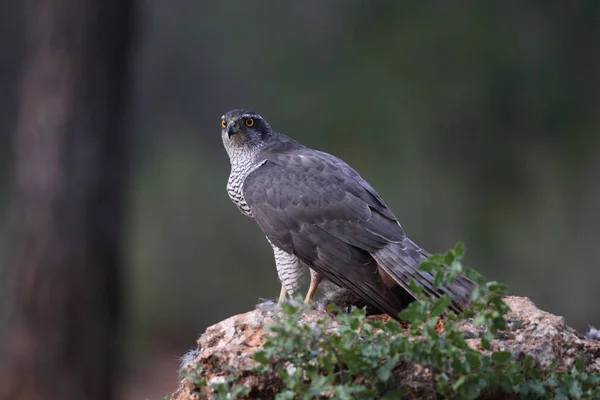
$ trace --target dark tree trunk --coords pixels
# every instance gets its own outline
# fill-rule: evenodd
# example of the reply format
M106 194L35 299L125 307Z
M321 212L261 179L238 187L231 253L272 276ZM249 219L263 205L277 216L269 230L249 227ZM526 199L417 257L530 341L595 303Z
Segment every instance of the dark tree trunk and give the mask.
M127 167L127 138L125 120L129 87L129 63L134 13L134 0L35 0L28 2L28 55L20 101L19 128L16 141L17 159L17 190L16 247L13 251L11 283L13 293L7 340L8 368L4 389L8 399L95 399L114 399L116 347L121 307L121 288L123 212L123 192Z

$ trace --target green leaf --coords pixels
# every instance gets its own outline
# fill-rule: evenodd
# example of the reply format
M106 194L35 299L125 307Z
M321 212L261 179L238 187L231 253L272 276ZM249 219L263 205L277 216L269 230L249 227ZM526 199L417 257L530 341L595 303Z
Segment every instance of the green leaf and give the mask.
M419 269L425 272L429 272L432 273L437 269L439 268L439 264L437 264L430 259L420 264Z
M585 369L584 357L577 357L575 361L575 369L580 372L584 371Z
M467 379L465 375L461 375L452 386L453 390L457 391L466 381L466 379Z
M531 392L537 396L541 397L545 394L547 389L543 382L542 382L538 380L533 380L535 381L527 381L523 387L523 391L527 394Z
M269 360L267 356L265 351L261 350L254 352L254 360L261 364L269 364Z
M377 370L377 374L379 379L384 382L387 382L389 379L391 375L391 373L390 369L389 369L384 366L382 366Z
M471 399L475 399L479 397L483 389L486 387L487 383L485 379L481 378L482 379L470 379L468 383L464 385L462 389L463 395L461 398Z
M457 243L454 247L453 251L456 257L456 258L460 259L464 257L466 253L466 247L464 243L462 242L457 242Z
M406 309L399 313L399 319L404 320L412 323L416 323L424 321L426 318L426 314L422 313L424 312L410 310L408 307L407 309Z
M436 317L440 315L448 308L451 303L451 300L449 296L445 295L444 296L438 299L434 304L431 311L430 312L430 317Z
M336 395L335 398L342 400L350 400L354 399L353 394L356 390L352 390L354 389L345 385L336 385L334 390Z
M513 383L511 379L513 377L503 374L502 374L498 376L499 380L499 385L505 393L511 393L513 390Z
M492 355L491 356L493 360L497 362L504 363L508 361L512 358L512 354L510 352L506 351L499 351L492 353Z
M233 366L227 365L224 368L225 370L231 374L236 374L237 372L237 371Z
M290 390L286 390L276 394L275 397L276 400L293 400L295 397L295 393L292 391Z
M440 266L444 264L444 256L439 254L435 254L435 255L430 256L426 262L429 263L435 267L437 267L434 269L439 269Z
M382 400L393 400L402 399L407 397L407 394L405 390L395 390L390 392L386 392L381 399Z
M444 275L442 272L438 272L434 277L433 287L436 288L440 288L438 287L442 286L443 282L445 279Z
M399 362L399 354L398 356L397 354L387 360L384 365L379 368L377 372L378 376L381 381L386 382L388 381L391 375L391 373Z
M581 383L577 380L573 380L568 383L568 391L570 396L576 399L579 399L583 395L582 390Z
M327 305L327 311L330 313L338 313L340 311L338 307L333 303L332 302Z
M196 387L201 388L207 386L207 382L205 378L194 377L192 380L192 382Z
M567 393L563 392L565 391L560 388L557 388L554 393L553 398L555 400L569 400Z
M409 282L409 287L416 297L420 297L423 296L423 290L421 286L416 283L415 282L413 279L410 279Z
M463 269L462 265L459 261L455 261L450 264L450 268L454 276L460 275Z
M296 314L296 313L298 310L298 308L292 304L288 302L285 302L281 304L282 310L283 310L285 314Z
M487 325L487 318L483 315L477 315L473 320L473 324L476 326L482 326Z
M482 349L489 350L491 346L490 337L492 335L486 335L490 332L486 332L482 335L481 342Z
M352 318L349 322L349 326L352 331L357 331L361 324L361 320L357 318Z
M468 351L465 356L468 363L472 370L473 369L479 369L481 366L481 357L482 357L481 353L480 353L476 351Z
M497 294L501 296L506 294L506 286L497 282L490 282L488 285L488 289L493 293Z

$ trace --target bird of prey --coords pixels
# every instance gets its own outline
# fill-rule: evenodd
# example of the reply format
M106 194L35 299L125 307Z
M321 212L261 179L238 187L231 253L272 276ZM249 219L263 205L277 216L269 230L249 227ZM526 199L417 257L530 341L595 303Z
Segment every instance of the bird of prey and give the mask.
M305 301L310 302L321 281L325 279L350 292L385 313L397 319L398 313L416 298L409 285L411 279L421 286L426 294L436 297L448 294L452 300L452 308L459 312L466 309L474 284L466 278L459 278L448 287L434 288L432 275L417 268L430 255L408 238L395 216L373 187L345 162L330 154L312 149L285 135L274 131L264 118L254 112L240 109L227 112L221 119L221 137L231 163L231 172L226 186L229 196L243 214L255 219L273 249L276 266L282 286L279 301L284 301L287 295L294 296L299 288L305 267L310 268L311 282Z

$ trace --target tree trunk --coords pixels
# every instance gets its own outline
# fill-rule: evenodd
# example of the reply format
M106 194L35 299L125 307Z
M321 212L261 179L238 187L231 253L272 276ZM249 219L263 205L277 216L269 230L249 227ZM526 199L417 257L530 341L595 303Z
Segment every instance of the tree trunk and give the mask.
M7 399L110 399L114 397L115 369L117 361L116 341L121 307L123 192L127 167L127 138L125 120L129 87L129 60L134 18L134 0L35 0L28 3L28 55L20 101L19 127L16 141L17 163L17 191L16 246L13 250L11 283L12 299L7 341L8 372L4 390Z

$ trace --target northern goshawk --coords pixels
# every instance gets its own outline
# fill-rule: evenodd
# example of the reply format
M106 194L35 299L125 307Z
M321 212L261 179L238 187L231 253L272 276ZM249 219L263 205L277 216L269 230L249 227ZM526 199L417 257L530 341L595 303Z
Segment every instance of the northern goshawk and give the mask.
M419 284L428 295L438 297L447 294L451 297L453 310L462 311L468 304L473 284L468 278L460 278L448 287L434 288L432 275L417 268L430 255L408 238L393 213L374 189L358 173L342 160L330 154L308 148L287 136L272 130L269 124L257 113L246 110L232 110L222 116L222 141L231 161L231 171L227 185L227 193L243 214L255 219L273 248L276 267L282 286L279 301L297 293L306 267L310 268L311 282L305 301L310 302L323 278L347 290L366 302L395 318L415 297L409 286L410 278Z

